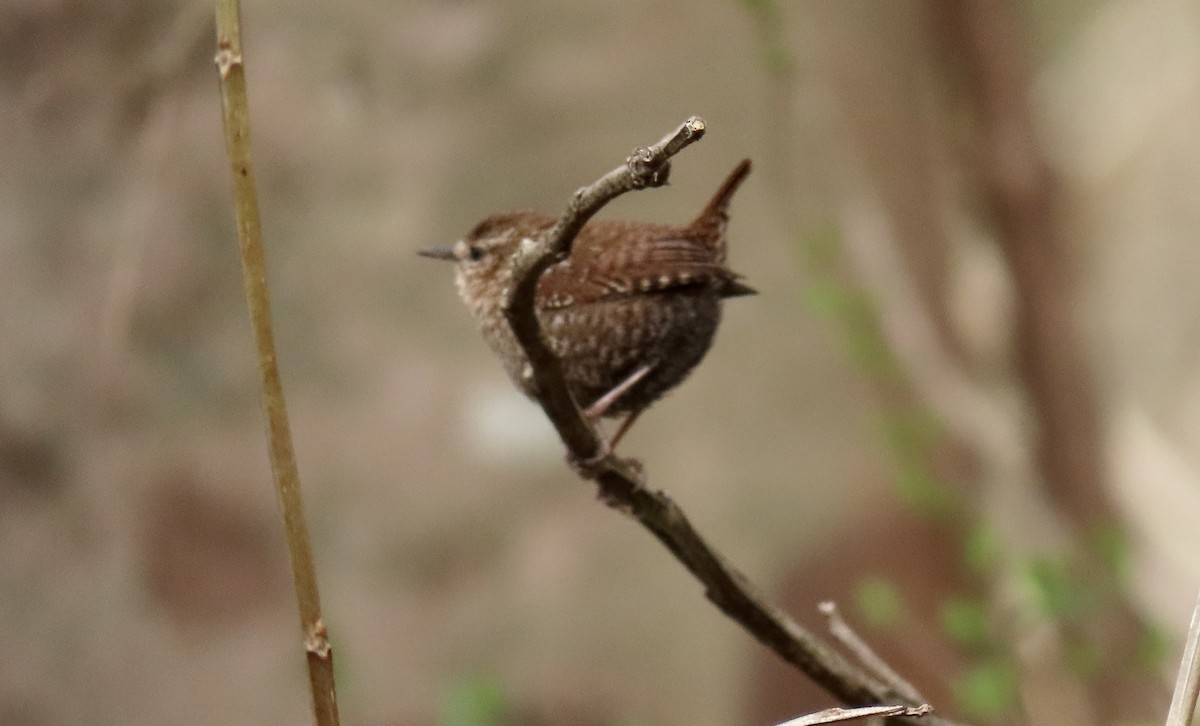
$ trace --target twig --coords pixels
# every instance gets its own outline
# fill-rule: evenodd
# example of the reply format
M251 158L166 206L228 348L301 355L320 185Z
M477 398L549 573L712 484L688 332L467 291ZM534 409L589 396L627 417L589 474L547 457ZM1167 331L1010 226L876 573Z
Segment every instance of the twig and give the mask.
M893 706L875 706L849 709L833 708L810 714L775 725L778 726L815 726L822 724L841 722L860 719L880 717L903 717L918 718L928 715L932 710L928 704L923 704L915 707L897 705Z
M1180 667L1167 719L1166 726L1187 726L1191 723L1196 710L1198 695L1200 695L1200 594L1193 612Z
M671 157L702 136L705 122L694 116L652 147L638 149L625 163L576 193L553 228L520 248L506 308L507 319L527 355L538 400L584 477L596 480L603 501L638 520L703 584L709 600L763 643L847 705L868 705L903 699L888 686L871 677L763 599L756 589L699 535L678 505L663 492L648 489L639 462L621 459L604 450L596 431L583 419L563 377L559 362L543 342L533 305L538 277L548 266L569 253L573 240L589 218L607 203L624 192L665 183ZM944 718L932 722L949 726Z
M916 688L896 671L842 618L836 604L831 601L824 601L818 606L818 610L827 618L831 635L850 651L866 669L911 703L921 703L926 700Z
M237 225L246 296L257 349L270 460L276 491L282 510L300 616L314 712L318 726L337 726L338 720L331 648L321 612L312 551L304 514L299 479L273 338L260 217L253 175L248 102L240 33L240 9L238 0L216 0L217 53L215 59L219 74L227 152L230 158Z

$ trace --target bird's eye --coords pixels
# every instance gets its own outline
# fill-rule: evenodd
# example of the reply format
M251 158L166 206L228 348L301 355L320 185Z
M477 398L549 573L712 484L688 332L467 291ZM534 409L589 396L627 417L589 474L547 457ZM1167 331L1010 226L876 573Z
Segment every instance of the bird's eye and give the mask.
M483 256L482 251L479 247L470 244L463 240L459 240L453 247L454 256L461 261L478 261Z

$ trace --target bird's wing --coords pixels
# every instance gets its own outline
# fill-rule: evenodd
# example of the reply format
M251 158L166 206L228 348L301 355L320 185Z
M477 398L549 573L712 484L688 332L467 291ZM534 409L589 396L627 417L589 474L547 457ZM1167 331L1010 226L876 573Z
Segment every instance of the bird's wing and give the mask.
M681 236L638 243L581 248L568 259L549 268L539 281L537 293L539 308L552 309L680 288L709 287L726 296L753 292L737 281L738 276L714 260L712 251L697 241Z

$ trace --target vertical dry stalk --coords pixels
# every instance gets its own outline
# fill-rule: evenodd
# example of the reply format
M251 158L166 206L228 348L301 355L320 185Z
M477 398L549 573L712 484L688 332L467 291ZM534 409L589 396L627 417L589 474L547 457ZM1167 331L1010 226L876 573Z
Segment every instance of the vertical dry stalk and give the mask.
M238 0L216 0L217 51L216 60L222 97L225 136L231 167L238 235L247 301L256 344L272 473L283 516L304 640L314 712L318 726L336 726L338 719L331 649L321 614L312 551L303 509L298 475L273 338L260 218L253 175L248 104L240 28L240 6Z
M1121 517L1105 485L1102 415L1080 327L1075 314L1074 259L1063 217L1064 188L1039 143L1031 99L1033 68L1019 15L1009 4L979 0L934 3L933 20L959 70L968 109L975 121L983 153L977 161L979 181L1016 294L1016 343L1019 374L1037 422L1037 462L1043 489L1071 527L1079 547L1072 553L1080 584L1103 606L1060 619L1059 626L1070 641L1098 645L1107 656L1099 672L1080 682L1091 711L1119 720L1133 708L1148 706L1156 694L1123 660L1143 635L1143 623L1122 590L1119 570L1107 559L1102 542Z

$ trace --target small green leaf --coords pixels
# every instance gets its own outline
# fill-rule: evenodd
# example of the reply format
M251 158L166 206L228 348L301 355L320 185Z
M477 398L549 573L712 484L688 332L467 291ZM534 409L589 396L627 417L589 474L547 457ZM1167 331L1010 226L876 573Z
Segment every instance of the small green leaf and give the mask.
M956 501L950 490L936 476L928 464L930 450L937 438L939 429L929 416L920 411L898 410L888 414L883 418L881 430L895 467L894 474L896 487L905 504L921 515L934 519L943 519L953 515L956 508Z
M887 380L896 377L900 368L887 345L875 330L855 328L848 336L848 355L852 362L860 367L865 374L877 379Z
M918 513L933 520L943 520L954 511L954 501L941 481L934 477L926 466L898 461L895 482L898 491L904 503Z
M1163 666L1169 656L1171 649L1170 638L1162 629L1155 625L1147 625L1139 637L1135 647L1135 653L1137 661L1142 667L1154 672Z
M881 628L895 627L904 618L905 608L901 594L891 582L881 577L872 576L860 580L856 588L855 597L857 607L861 615L872 627Z
M486 678L468 677L451 684L444 698L438 720L438 726L501 726L506 722L507 706L503 691L499 684Z
M968 567L976 574L985 575L993 571L999 562L1000 554L1000 549L998 541L993 530L985 524L980 523L975 525L967 536L964 545L964 559Z
M1094 599L1089 592L1070 571L1065 562L1052 560L1046 557L1041 557L1033 560L1028 566L1027 575L1039 608L1045 616L1057 620L1068 620L1077 618L1088 610Z
M987 611L984 605L980 601L964 598L954 598L945 603L941 609L941 624L944 632L957 646L968 649L983 649L991 643L990 623Z
M1115 577L1122 581L1127 580L1131 569L1131 549L1127 533L1115 522L1104 522L1095 526L1091 533L1091 539L1101 560L1107 565Z
M1017 679L1013 668L1009 663L1001 661L990 661L978 664L952 684L954 694L962 708L970 717L981 720L991 720L1005 716L1017 702Z
M806 301L816 314L832 318L839 318L850 303L848 294L844 287L835 282L820 280L814 280L805 289Z
M896 450L905 451L925 451L937 441L940 431L938 423L924 411L899 409L885 416L882 421L882 432L888 444Z

